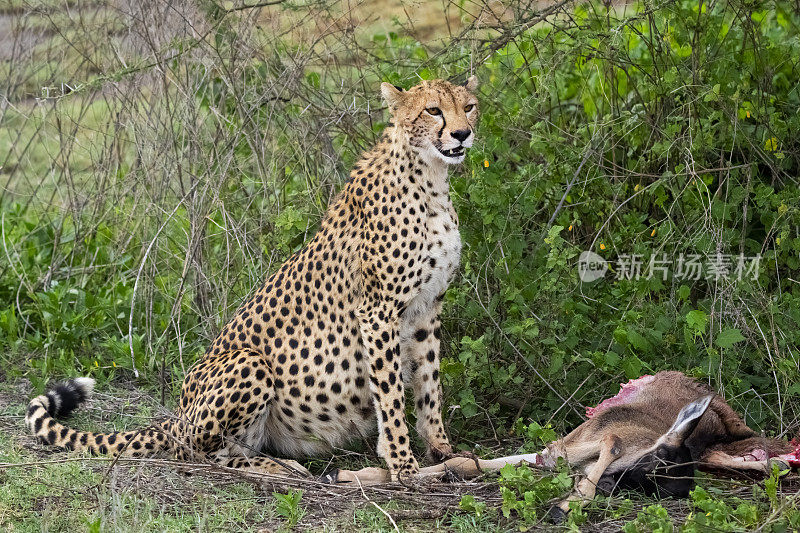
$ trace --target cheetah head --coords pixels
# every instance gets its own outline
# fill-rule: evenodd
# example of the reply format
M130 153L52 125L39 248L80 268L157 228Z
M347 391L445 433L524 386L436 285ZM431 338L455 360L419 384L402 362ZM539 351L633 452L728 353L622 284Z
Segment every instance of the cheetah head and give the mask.
M424 81L420 84L407 90L403 90L388 83L382 83L381 88L382 95L389 107L395 126L405 131L408 135L410 144L424 160L431 162L439 160L447 164L458 164L464 160L466 149L472 146L474 139L474 131L478 116L478 101L473 93L477 89L478 83L476 76L471 76L465 85L455 85L443 80Z

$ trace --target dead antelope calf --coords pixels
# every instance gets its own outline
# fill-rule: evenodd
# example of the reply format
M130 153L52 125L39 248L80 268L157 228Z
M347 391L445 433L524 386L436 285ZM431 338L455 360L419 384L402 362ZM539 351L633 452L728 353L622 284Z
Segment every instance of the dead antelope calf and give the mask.
M606 493L618 488L641 490L656 496L686 497L693 486L695 468L734 475L763 476L770 472L772 463L777 463L782 470L800 466L800 449L785 441L758 436L726 402L706 386L678 372L666 371L632 380L623 386L618 394L587 410L588 420L565 437L552 443L539 454L517 455L490 460L456 457L437 465L421 469L420 478L439 476L448 471L463 477L473 477L484 471L496 470L507 464L525 463L542 468L552 468L562 457L579 476L572 494L553 509L556 513L567 512L571 501L585 502L592 499L598 487ZM367 468L359 471L339 471L327 477L328 481L369 484L389 481L389 472L378 468Z

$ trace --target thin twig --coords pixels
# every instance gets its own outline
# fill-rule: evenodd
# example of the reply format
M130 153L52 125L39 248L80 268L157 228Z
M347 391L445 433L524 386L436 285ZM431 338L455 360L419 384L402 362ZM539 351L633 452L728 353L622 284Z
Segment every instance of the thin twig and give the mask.
M186 199L192 194L194 190L201 181L196 181L192 187L181 199L159 228L147 248L141 262L135 279L133 291L131 299L128 333L132 367L135 377L138 378L139 374L136 367L134 350L133 345L133 322L135 301L140 278L148 257L159 236L164 229Z

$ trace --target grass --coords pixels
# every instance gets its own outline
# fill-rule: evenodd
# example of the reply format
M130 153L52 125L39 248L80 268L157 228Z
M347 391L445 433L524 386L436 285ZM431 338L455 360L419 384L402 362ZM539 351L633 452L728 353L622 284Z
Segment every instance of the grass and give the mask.
M10 174L13 169L17 169L15 180L7 185L17 193L23 195L34 191L44 199L52 189L45 180L44 189L38 188L41 184L41 172L68 172L80 183L87 179L99 157L106 138L111 134L114 112L107 100L87 101L68 99L59 103L59 115L57 119L45 110L33 106L9 110L0 125L0 153L5 154L2 172ZM64 138L69 138L72 146L67 157L63 151ZM30 143L30 147L23 150Z
M427 61L441 43L485 10L496 20L506 16L499 4L463 3L464 12L435 0L405 3L373 0L281 6L235 13L238 48L226 41L226 29L205 36L203 52L193 55L193 35L168 18L138 24L163 31L152 44L132 30L111 0L90 3L15 0L0 11L0 30L10 26L32 44L26 53L6 61L9 40L0 34L0 168L5 226L0 261L0 289L8 302L0 311L0 418L0 529L15 531L189 531L224 530L393 531L511 531L552 528L541 520L548 504L539 501L521 509L535 513L530 522L503 510L500 478L408 489L393 487L364 492L241 478L206 468L152 462L119 462L62 453L37 445L22 428L24 405L48 378L91 372L98 378L97 400L69 423L93 431L138 427L174 404L183 373L239 299L306 239L346 173L346 161L372 140L384 122L373 89L378 80L459 74L461 66ZM644 287L616 284L611 298L598 287L572 301L568 251L593 245L592 234L603 221L579 206L614 215L628 202L645 204L611 224L621 251L641 234L655 243L672 223L679 232L698 223L688 215L661 219L652 205L683 194L668 187L655 200L637 192L644 177L656 184L663 166L646 143L630 177L619 174L624 151L583 159L584 140L574 127L608 119L580 114L604 101L616 102L612 116L633 112L603 76L619 79L599 51L619 50L618 31L593 30L586 11L576 12L577 26L507 48L482 67L487 89L482 127L487 140L473 150L477 162L454 178L454 195L460 201L465 247L462 284L448 293L444 375L455 444L487 456L516 453L524 440L511 429L517 416L552 423L560 433L575 421L565 402L550 396L523 364L540 371L574 407L603 396L625 375L661 369L664 349L677 354L668 364L729 387L725 392L754 425L775 432L777 415L768 411L778 391L784 394L786 434L796 431L796 363L791 322L753 321L779 338L718 351L712 341L699 355L683 353L702 344L706 332L683 328L682 317L702 307L702 285L677 298ZM787 480L771 494L768 482L752 485L699 477L710 498L659 502L634 493L596 499L570 525L585 531L669 531L683 523L687 531L750 530L756 518L764 529L800 529L796 480ZM352 453L308 462L313 472L379 464L369 441ZM544 228L564 188L590 167L602 169L564 195L562 240L528 238ZM797 215L792 203L761 189L747 209L760 210L750 223ZM89 82L99 76L106 82L92 90L39 102L42 85ZM782 275L783 289L763 288L766 303L778 292L785 299L773 317L800 316L788 301L797 281ZM647 124L640 114L615 142L637 156L634 137ZM744 329L748 316L732 319L710 308L714 323ZM130 309L134 351L142 376L134 382L128 341ZM748 222L720 222L720 232L745 235ZM782 234L783 246L800 246L794 221ZM570 30L586 39L550 52ZM157 53L178 59L136 72ZM35 207L18 216L4 210L14 200ZM672 96L652 108L654 122L674 104ZM686 38L674 23L659 42ZM527 491L536 494L548 481L537 472ZM773 112L742 114L744 127ZM627 309L611 323L602 306ZM482 46L480 35L460 41L464 49ZM599 183L613 183L613 191L584 193ZM205 194L186 195L196 183L212 186ZM519 97L520 80L528 76L532 91ZM796 253L787 251L776 271L783 272ZM529 258L550 253L546 270ZM358 49L375 35L375 42L401 44ZM775 354L779 373L761 364ZM460 505L463 494L475 495L476 505ZM571 58L571 46L586 51L576 63ZM171 221L167 216L183 198L189 198ZM712 117L704 132L712 132L721 119ZM702 101L713 101L715 91L704 91ZM683 94L682 85L662 94ZM206 282L206 305L198 296Z
M220 480L208 475L186 475L171 465L135 464L113 464L104 458L94 458L78 454L54 454L36 443L22 428L25 404L18 390L4 383L0 395L0 454L0 528L6 531L175 531L256 531L282 525L282 520L276 512L274 498L253 484L234 480ZM81 412L71 423L84 429L126 428L144 424L152 414L152 398L147 399L138 391L114 390L122 396L97 409ZM95 405L113 398L102 394Z
M263 10L259 17L259 26L268 31L286 30L292 28L294 38L299 42L307 42L312 39L324 37L328 31L334 30L343 25L352 25L360 39L365 39L377 34L387 34L391 32L407 33L424 42L444 39L451 34L455 34L464 26L465 22L474 18L461 12L456 5L447 0L343 0L333 4L333 9L324 13L324 22L297 28L296 23L302 15L294 17L279 8L268 8ZM476 14L480 12L480 7L476 3L472 7Z
M23 379L0 383L0 528L6 531L170 531L338 531L391 532L396 525L401 532L441 531L471 533L525 530L562 530L547 523L541 506L536 522L526 525L501 512L497 481L488 479L473 483L438 484L435 488L376 490L303 488L291 498L284 497L295 489L288 483L276 485L196 466L186 469L169 462L145 460L113 462L76 453L57 452L39 444L27 434L22 422L30 387ZM577 515L574 525L584 531L615 531L627 524L631 531L650 531L641 524L651 524L659 515L652 507L669 509L668 520L677 524L691 519L695 510L690 500L655 500L636 494L623 494L610 498L600 496ZM107 384L88 408L81 411L68 423L73 426L92 430L129 429L142 425L162 409L147 390ZM701 476L699 482L713 498L714 507L706 506L709 518L721 508L742 519L722 521L722 530L746 531L747 516L770 507L762 487ZM772 507L776 510L765 526L788 516L800 521L796 479L778 488ZM472 493L487 504L480 513L459 506L460 494ZM326 468L323 461L307 463L316 472ZM377 464L361 456L361 464ZM336 461L336 466L347 466L348 460Z
M294 505L283 505L275 491L252 482L244 482L209 471L199 470L190 475L173 464L154 464L149 461L112 463L105 458L96 458L80 454L55 453L37 443L27 433L22 424L29 388L23 380L12 385L7 382L0 384L0 490L0 529L7 531L175 531L271 531L283 529L298 521L301 529L311 531L348 530L350 525L369 531L387 531L389 520L371 504L351 507L350 499L344 498L344 507L332 510L323 502L305 502L301 495ZM127 429L142 425L151 417L157 401L140 390L112 388L113 394L99 393L91 409L80 411L69 424L88 430ZM412 522L403 531L428 531L428 522ZM384 509L395 510L399 504L381 502ZM288 487L277 493L287 493Z

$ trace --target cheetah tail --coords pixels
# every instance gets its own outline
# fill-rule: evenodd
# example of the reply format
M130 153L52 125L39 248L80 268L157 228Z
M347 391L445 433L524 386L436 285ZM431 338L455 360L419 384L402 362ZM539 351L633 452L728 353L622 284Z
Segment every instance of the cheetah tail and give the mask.
M58 384L49 390L46 394L35 397L29 403L25 419L27 428L45 444L53 445L70 450L86 450L97 455L112 455L149 456L164 451L171 450L173 423L168 420L156 423L145 429L124 432L98 433L80 431L61 424L55 418L68 416L90 398L96 381L87 377L78 377Z

